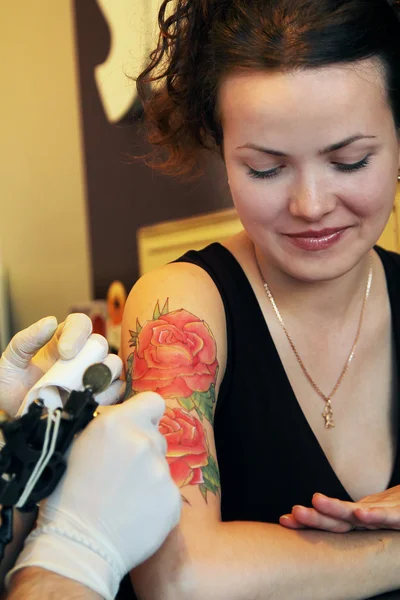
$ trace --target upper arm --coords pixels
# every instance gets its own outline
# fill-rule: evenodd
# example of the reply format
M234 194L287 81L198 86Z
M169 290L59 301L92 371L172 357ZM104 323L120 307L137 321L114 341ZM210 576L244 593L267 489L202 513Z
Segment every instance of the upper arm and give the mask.
M160 430L166 437L168 445L167 456L173 479L180 489L184 502L182 523L186 523L185 535L198 530L197 522L219 521L220 488L213 429L213 417L220 384L225 369L226 353L226 336L224 308L219 294L212 280L202 268L186 263L174 263L150 273L139 280L130 293L125 309L122 330L122 355L126 368L127 394L149 390L156 391L162 395L167 405L166 412L160 424Z

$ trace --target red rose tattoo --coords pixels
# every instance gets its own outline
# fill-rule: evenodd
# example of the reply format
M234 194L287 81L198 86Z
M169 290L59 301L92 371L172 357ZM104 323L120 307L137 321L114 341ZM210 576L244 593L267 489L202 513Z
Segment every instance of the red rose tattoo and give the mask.
M176 399L181 408L168 408L160 423L160 431L166 438L168 447L167 458L173 479L180 488L189 485L197 485L206 502L208 491L217 496L220 489L218 465L209 450L202 421L213 422L213 408L218 367L216 342L207 324L196 316L183 309L169 312L167 299L161 312L158 301L151 321L146 321L143 327L137 322L136 329L130 331L131 335L130 345L133 349L127 360L127 385L128 395L146 391L155 391L165 399ZM190 411L195 411L197 416L192 415Z
M171 409L167 408L164 417L160 420L159 430L165 437L167 441L167 460L169 464L172 477L179 488L188 485L204 484L204 480L201 467L205 467L208 463L208 451L203 427L198 419L180 408Z
M195 392L207 392L215 381L218 363L216 359L216 343L207 325L197 317L183 309L162 315L156 320L146 322L138 335L134 351L132 377L132 388L135 392L148 391L156 391L165 398L188 398Z

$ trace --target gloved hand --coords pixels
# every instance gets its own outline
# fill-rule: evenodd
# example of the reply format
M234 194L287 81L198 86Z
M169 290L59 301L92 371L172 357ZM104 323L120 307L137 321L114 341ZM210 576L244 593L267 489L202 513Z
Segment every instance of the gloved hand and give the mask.
M40 507L37 529L29 536L15 567L7 577L7 583L15 571L28 566L38 566L75 580L91 588L107 600L115 598L121 578L130 570L156 552L170 532L179 522L181 503L180 494L171 477L165 457L166 441L157 428L165 409L164 401L157 393L144 392L118 406L105 409L89 425L73 444L66 475L51 496Z
M76 313L68 316L64 322L57 326L57 321L55 317L47 317L42 319L14 336L0 359L0 409L5 410L11 416L15 416L27 393L33 386L54 364L60 358L68 360L76 356L86 342L92 331L92 322L86 314ZM102 404L114 403L121 393L121 383L116 382L105 392L96 398ZM121 372L115 373L115 357L112 357L113 373L117 378Z

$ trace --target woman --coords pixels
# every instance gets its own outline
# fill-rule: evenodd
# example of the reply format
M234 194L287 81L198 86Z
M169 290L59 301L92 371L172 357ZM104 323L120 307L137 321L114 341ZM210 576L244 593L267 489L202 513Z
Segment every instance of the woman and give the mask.
M150 127L150 142L168 152L159 166L169 173L184 174L195 164L201 146L219 152L224 159L233 199L245 231L227 242L192 253L142 278L133 288L124 312L123 350L131 392L159 391L169 406L160 428L167 437L170 469L185 501L181 523L156 555L132 574L135 588L144 600L275 598L363 598L400 588L398 561L400 546L400 464L398 443L400 348L400 258L375 246L392 210L400 167L400 9L385 0L234 0L228 1L178 0L172 9L166 0L158 16L161 30L158 46L138 81ZM145 92L148 81L158 81L157 94L148 98Z

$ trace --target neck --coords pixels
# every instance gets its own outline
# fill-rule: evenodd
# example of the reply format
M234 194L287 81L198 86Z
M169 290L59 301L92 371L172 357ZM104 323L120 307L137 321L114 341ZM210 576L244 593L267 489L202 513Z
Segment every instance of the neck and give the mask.
M341 322L355 310L359 310L360 300L365 294L370 266L370 259L367 255L348 272L332 280L313 282L305 282L294 278L283 272L265 259L257 248L255 248L255 255L263 280L267 282L279 310L287 314L299 314L303 316L310 315L315 322L330 323L337 321Z

